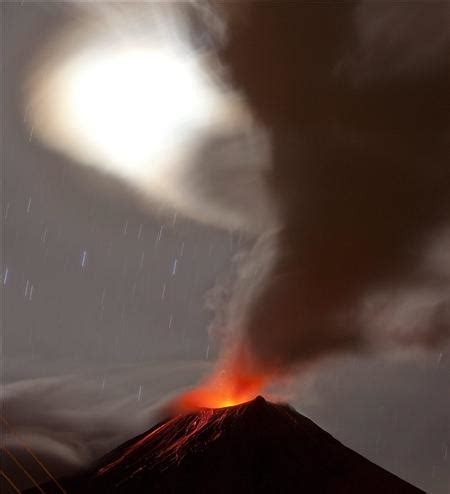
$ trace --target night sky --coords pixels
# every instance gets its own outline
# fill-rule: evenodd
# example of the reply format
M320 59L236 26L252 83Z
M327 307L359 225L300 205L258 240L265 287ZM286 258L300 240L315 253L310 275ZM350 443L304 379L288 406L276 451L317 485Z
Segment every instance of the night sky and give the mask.
M143 207L131 190L109 176L75 166L66 158L45 148L25 125L21 94L24 71L38 45L66 13L53 6L14 2L3 4L3 107L2 196L3 238L2 295L4 417L28 438L28 443L57 473L72 471L132 435L152 426L157 405L183 388L194 385L211 366L217 354L217 340L208 329L214 316L207 303L217 284L233 267L233 260L244 241L240 235L200 224L173 212ZM438 494L447 493L450 483L449 467L450 351L443 346L407 357L361 355L330 358L312 370L293 378L285 399L335 437L384 468L427 491ZM5 430L6 436L26 465L32 463ZM5 459L4 468L17 476L13 466Z

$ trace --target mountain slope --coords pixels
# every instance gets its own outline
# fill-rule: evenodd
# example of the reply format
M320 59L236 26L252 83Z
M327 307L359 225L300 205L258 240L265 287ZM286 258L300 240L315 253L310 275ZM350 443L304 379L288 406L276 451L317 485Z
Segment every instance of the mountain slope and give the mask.
M308 419L287 406L269 403L259 396L253 401L232 407L217 409L201 409L196 413L178 416L159 424L145 433L123 444L101 459L92 471L64 482L68 492L81 493L213 493L354 493L413 494L421 491L379 467L343 445ZM47 485L44 492L60 492L54 487Z

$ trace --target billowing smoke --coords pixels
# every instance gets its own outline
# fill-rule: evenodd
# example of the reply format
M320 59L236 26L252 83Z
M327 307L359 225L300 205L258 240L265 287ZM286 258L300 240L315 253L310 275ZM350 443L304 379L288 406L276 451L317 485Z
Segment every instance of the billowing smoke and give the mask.
M242 6L225 4L172 6L163 12L156 6L124 11L98 10L88 23L84 17L53 54L45 51L29 87L29 122L44 141L79 161L118 174L133 184L147 199L161 200L200 220L243 230L253 242L240 268L220 324L228 330L227 352L239 358L242 368L259 373L282 374L334 352L427 347L440 344L450 333L449 227L450 193L448 98L449 5L393 4L365 2L330 4L254 2Z
M280 228L263 287L250 283L239 287L249 302L241 313L246 342L257 366L284 369L338 350L385 348L437 345L450 335L450 288L447 257L450 202L450 171L448 159L448 111L442 103L448 100L448 69L446 60L450 39L445 26L449 13L448 5L429 10L421 6L363 3L334 6L251 5L250 22L234 23L222 56L261 122L272 131L273 169L270 183L281 212ZM261 265L266 267L267 252L261 253Z

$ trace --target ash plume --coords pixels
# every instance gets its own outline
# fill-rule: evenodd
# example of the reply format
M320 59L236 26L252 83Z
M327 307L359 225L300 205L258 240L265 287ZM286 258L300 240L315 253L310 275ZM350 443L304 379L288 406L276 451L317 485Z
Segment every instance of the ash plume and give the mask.
M211 91L215 107L212 127L207 119L193 125L184 141L172 140L167 148L174 155L158 157L167 163L156 176L147 174L150 165L145 161L135 168L113 163L74 130L61 126L61 115L48 110L50 104L59 101L42 80L32 85L30 117L36 131L46 142L80 161L125 177L148 202L157 198L200 220L245 232L250 245L219 323L228 330L225 354L241 360L240 364L250 372L282 374L335 352L439 346L450 334L449 220L450 194L448 103L449 77L447 55L450 43L448 28L449 4L375 4L363 1L338 4L250 2L242 6L218 2L170 7L182 24L158 24L164 33L165 26L191 26L186 32L196 35L178 38L194 61L208 59L201 69L211 76L202 91ZM175 42L165 35L157 40L160 44ZM55 65L64 58L58 52ZM154 13L159 7L146 5Z
M439 345L450 335L450 288L447 259L430 252L447 252L450 203L450 172L448 158L448 92L449 73L446 58L450 40L443 19L449 18L448 4L429 9L419 5L382 5L363 2L344 6L252 4L248 22L236 22L230 29L229 41L222 54L240 88L244 89L255 115L271 130L273 167L270 184L282 218L263 287L248 282L238 287L238 297L251 301L241 310L244 339L256 367L286 369L335 351ZM260 266L266 267L268 251L260 256ZM436 262L432 270L425 259L431 255Z

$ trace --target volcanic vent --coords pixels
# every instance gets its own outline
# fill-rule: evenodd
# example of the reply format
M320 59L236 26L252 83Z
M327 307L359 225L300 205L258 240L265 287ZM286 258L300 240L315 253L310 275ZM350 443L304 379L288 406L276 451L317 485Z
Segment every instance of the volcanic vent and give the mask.
M65 481L67 493L214 493L351 493L382 494L420 493L421 491L369 461L340 443L308 419L288 406L268 402L261 396L249 402L225 408L203 408L193 413L178 416L160 423L148 431L123 444L101 459L90 472ZM49 484L45 486L45 493L60 492Z

